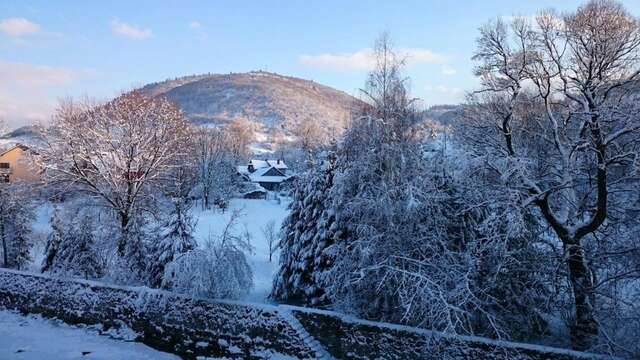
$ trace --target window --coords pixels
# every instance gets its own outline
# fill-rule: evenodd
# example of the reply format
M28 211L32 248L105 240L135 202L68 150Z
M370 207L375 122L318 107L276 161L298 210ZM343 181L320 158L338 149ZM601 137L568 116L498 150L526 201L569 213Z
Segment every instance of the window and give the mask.
M10 168L10 164L6 162L0 162L0 169L8 169Z

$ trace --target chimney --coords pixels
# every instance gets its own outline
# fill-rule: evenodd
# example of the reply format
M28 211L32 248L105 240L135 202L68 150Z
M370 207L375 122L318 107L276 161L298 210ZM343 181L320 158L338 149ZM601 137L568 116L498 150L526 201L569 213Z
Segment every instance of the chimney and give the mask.
M251 173L252 173L256 170L255 169L253 165L252 162L249 162L248 166L247 167L248 171Z

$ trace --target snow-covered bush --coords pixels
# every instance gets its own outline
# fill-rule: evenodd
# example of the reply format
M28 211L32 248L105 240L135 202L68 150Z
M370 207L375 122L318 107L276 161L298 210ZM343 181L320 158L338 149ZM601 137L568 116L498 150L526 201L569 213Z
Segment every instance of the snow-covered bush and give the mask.
M253 286L253 275L252 270L247 260L246 253L251 250L246 233L239 233L236 228L241 214L238 210L234 210L229 221L219 236L211 235L205 247L191 250L178 256L165 267L162 286L173 291L194 296L212 298L239 299L246 295Z

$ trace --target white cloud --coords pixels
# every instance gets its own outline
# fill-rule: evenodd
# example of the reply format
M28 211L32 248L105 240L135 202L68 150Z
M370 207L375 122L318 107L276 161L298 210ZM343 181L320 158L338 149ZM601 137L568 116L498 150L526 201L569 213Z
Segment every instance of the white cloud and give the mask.
M320 68L328 68L334 70L371 70L375 65L375 61L374 54L372 49L362 49L352 53L327 53L315 55L301 55L297 58L300 64ZM439 63L446 60L446 56L440 54L428 49L410 48L399 49L398 53L402 56L406 58L409 64L420 63Z
M375 63L371 49L365 49L352 53L333 54L329 53L314 55L303 55L299 56L298 61L304 65L322 68L328 68L340 70L367 70L373 67Z
M0 119L6 120L10 126L15 126L44 121L48 120L55 106L56 94L51 90L61 87L67 87L80 78L90 74L93 70L77 70L61 67L56 67L4 61L0 59Z
M435 86L427 86L425 89L429 92L434 92L436 93L450 95L455 96L459 96L463 94L464 90L460 88L456 87L450 87L443 85L437 85Z
M12 37L18 37L32 34L36 33L40 31L40 26L26 19L22 18L7 18L0 21L0 31Z
M201 23L197 21L191 21L189 24L189 28L192 29L197 29L202 27Z
M441 69L442 74L444 75L451 76L457 74L457 70L449 66L443 66Z
M399 52L401 55L406 57L408 62L411 63L425 62L428 63L440 63L444 62L447 58L445 55L438 53L428 49L410 48L408 49L400 49Z
M113 19L110 24L112 32L132 39L140 40L148 38L152 36L152 31L148 28L139 28L117 19Z

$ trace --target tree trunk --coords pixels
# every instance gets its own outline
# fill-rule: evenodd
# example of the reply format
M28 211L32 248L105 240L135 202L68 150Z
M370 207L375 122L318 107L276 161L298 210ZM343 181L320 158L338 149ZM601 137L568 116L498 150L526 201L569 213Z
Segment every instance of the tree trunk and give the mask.
M575 309L575 323L571 328L571 334L572 348L576 350L586 350L594 344L598 334L598 325L595 319L595 289L591 270L585 258L584 251L580 243L581 239L589 233L595 230L602 220L602 215L598 215L589 225L580 229L574 234L570 234L566 227L561 224L552 213L546 196L536 202L545 218L563 243L567 265L569 269L569 279L573 290ZM606 184L603 192L599 186L599 212L606 212ZM607 181L601 173L598 181Z
M2 241L3 259L3 267L7 268L8 266L8 259L7 248L5 232L4 220L0 220L0 236Z
M598 326L594 316L595 300L594 286L593 281L589 267L586 262L583 250L581 246L577 244L566 244L565 248L569 270L569 277L573 290L575 305L575 323L571 328L571 335L572 347L576 350L588 350L594 343L598 334Z
M209 192L209 188L207 187L203 187L203 206L205 210L209 210L210 208Z
M118 215L120 215L121 221L121 235L118 240L117 251L119 256L124 257L129 234L129 223L130 219L128 214L122 212Z

